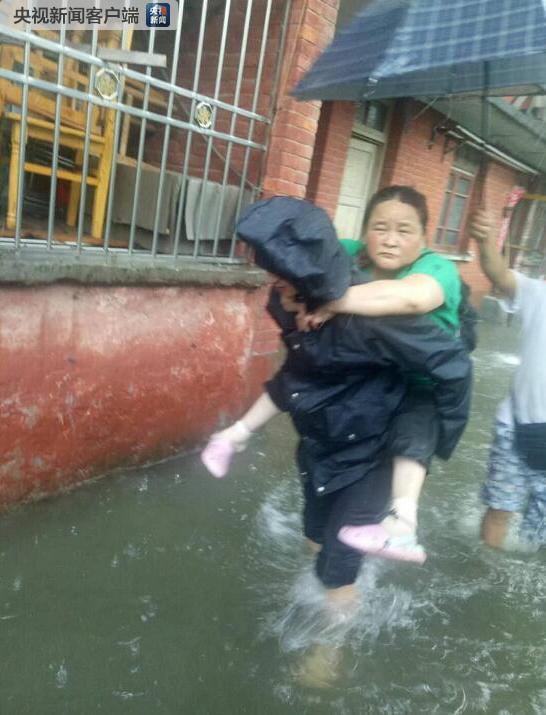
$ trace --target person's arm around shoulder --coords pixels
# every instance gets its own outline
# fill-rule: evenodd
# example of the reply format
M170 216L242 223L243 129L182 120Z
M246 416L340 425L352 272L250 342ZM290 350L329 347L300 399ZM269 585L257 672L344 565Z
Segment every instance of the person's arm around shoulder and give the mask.
M416 273L400 279L378 280L365 284L357 285L350 287L342 298L327 305L333 312L369 316L408 315L425 314L441 306L444 301L444 294L440 283L429 275Z
M506 265L502 256L496 248L492 217L485 210L478 210L471 218L469 229L470 236L478 243L480 265L483 271L496 288L507 298L514 299L516 295L516 279L513 273Z
M400 279L378 280L363 284L351 286L341 298L326 304L312 313L298 316L298 326L300 330L307 330L318 327L337 314L349 314L372 317L400 315L416 315L425 314L441 306L446 298L440 283L427 274L413 274Z

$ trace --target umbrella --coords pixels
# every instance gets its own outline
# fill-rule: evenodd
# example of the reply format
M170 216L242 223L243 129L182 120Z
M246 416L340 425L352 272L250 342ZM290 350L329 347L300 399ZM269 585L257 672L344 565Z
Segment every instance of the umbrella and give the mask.
M348 100L361 101L372 98L419 97L480 93L504 95L541 94L546 93L546 0L376 0L360 11L348 26L340 30L334 40L295 88L294 93L300 99Z
M442 96L479 94L483 97L481 139L486 143L489 131L489 104L485 100L486 95L526 95L546 93L546 0L375 0L357 14L353 21L340 31L293 91L294 95L301 99L344 100L363 101L369 99L408 97L428 98ZM487 163L483 157L478 177L478 194L482 193Z

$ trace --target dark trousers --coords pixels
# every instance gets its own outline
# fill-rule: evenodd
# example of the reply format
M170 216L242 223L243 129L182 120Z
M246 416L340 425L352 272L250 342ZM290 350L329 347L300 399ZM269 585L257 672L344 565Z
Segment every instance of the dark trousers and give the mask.
M385 516L391 489L392 464L389 459L381 466L372 470L363 478L339 490L320 496L315 493L309 476L305 477L303 483L305 502L303 515L305 536L322 546L316 562L316 574L326 588L335 588L351 584L355 582L363 558L361 554L338 540L337 535L341 527L347 525L365 525L379 522Z

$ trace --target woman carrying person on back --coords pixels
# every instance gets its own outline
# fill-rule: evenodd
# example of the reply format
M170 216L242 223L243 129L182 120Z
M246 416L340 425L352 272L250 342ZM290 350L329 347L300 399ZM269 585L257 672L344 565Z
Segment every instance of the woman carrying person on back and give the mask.
M343 296L300 318L299 325L304 330L320 326L334 315L347 314L374 317L400 315L424 315L454 339L460 336L461 328L459 316L462 296L462 283L454 263L425 247L428 212L425 197L410 186L390 186L380 190L369 200L364 219L364 239L358 259L369 282L349 287ZM343 528L339 536L343 541L364 552L391 558L422 563L426 555L416 536L418 502L427 471L438 444L440 424L431 381L418 373L408 374L408 392L391 425L389 450L393 458L392 496L390 513L377 525Z
M322 329L305 334L297 330L293 315L301 313L302 303L293 302L296 294L311 310L349 293L353 288L380 285L353 286L367 277L352 271L325 213L305 202L279 197L250 206L238 227L238 234L255 249L258 264L278 277L270 310L282 329L288 352L286 363L267 385L267 390L237 423L213 436L204 454L205 464L220 477L226 472L233 453L244 448L251 434L282 409L289 412L302 439L297 454L306 496L306 536L321 547L316 571L333 598L354 582L359 562L344 551L337 535L344 524L375 525L384 517L390 482L389 466L393 455L417 464L416 470L426 471L419 460L426 463L434 452L447 459L464 429L468 413L471 367L460 341L426 316L377 318L342 316L328 322ZM385 538L380 550L385 557L423 561L423 548L403 535ZM412 255L420 255L426 215L422 221L413 205L391 199L413 218ZM418 370L427 374L426 399L403 399L407 392L408 374ZM392 416L397 414L399 435L392 439Z

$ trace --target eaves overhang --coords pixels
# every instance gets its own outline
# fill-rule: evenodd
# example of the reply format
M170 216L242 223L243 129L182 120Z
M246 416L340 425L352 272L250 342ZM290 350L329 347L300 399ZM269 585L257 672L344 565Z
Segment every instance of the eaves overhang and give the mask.
M479 97L471 98L442 97L437 99L423 100L427 105L440 112L452 122L463 127L484 143L508 155L521 164L529 167L539 173L546 173L546 122L530 117L504 99L496 97L489 97L485 100ZM483 101L488 103L487 120L484 124Z

